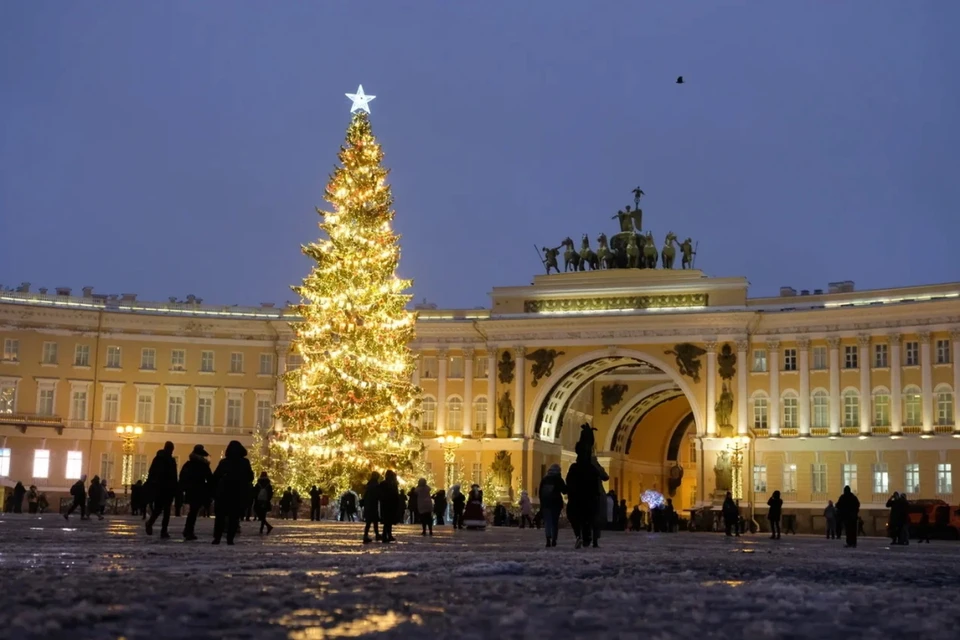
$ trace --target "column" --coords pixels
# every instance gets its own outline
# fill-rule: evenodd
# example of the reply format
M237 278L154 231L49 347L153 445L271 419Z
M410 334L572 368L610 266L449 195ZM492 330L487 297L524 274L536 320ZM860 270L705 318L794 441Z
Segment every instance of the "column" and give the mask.
M933 430L933 395L932 370L930 336L930 332L920 332L918 336L920 344L921 376L922 427L922 433L931 433Z
M716 402L716 387L717 367L716 350L717 342L712 340L705 343L707 363L706 372L706 432L708 437L713 437L717 435L716 414L715 408Z
M810 415L811 403L809 381L809 350L810 342L809 338L802 337L797 340L799 367L799 398L798 402L799 432L800 436L808 436L810 433Z
M827 339L829 351L829 375L830 411L830 435L838 435L840 431L841 420L840 375L839 348L841 340L837 337L831 337Z
M421 377L420 374L420 368L421 358L418 353L414 353L413 358L415 366L411 378L412 385L419 386Z
M447 395L446 388L447 384L448 362L448 353L446 349L441 349L437 351L438 372L437 387L437 412L435 424L437 435L443 434L445 430L447 407Z
M958 412L958 406L960 398L960 328L951 330L953 375L953 383L952 385L954 401L954 432L960 431L960 412Z
M768 340L767 345L768 373L769 377L769 434L771 437L780 435L780 394L779 375L780 371L779 356L780 342L777 340Z
M523 437L524 433L525 401L525 347L515 347L514 352L515 360L516 364L515 369L514 427L513 432L513 437Z
M858 340L859 351L858 360L860 379L860 434L868 434L871 432L872 417L872 399L871 378L870 374L871 364L869 349L871 340L869 335L859 335Z
M472 436L473 426L473 376L474 350L472 348L463 350L464 381L463 392L464 416L462 432L464 437L468 437Z
M891 406L890 411L891 433L902 433L902 394L901 371L901 338L900 334L894 333L889 336L889 354Z
M748 364L747 355L749 344L749 340L745 338L737 340L737 359L738 363L737 372L737 433L741 436L747 436L749 431L747 371Z
M487 347L487 364L488 368L487 375L487 405L486 428L486 437L495 437L496 433L497 400L496 391L496 376L497 366L496 347L489 345Z

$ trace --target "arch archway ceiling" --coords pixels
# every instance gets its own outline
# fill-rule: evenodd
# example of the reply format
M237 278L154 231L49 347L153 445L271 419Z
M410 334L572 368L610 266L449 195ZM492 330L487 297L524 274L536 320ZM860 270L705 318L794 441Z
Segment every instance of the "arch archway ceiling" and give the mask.
M678 388L659 391L637 398L636 403L622 418L617 425L613 425L614 433L611 442L611 451L625 454L629 453L634 433L647 414L661 404L685 397L683 392Z

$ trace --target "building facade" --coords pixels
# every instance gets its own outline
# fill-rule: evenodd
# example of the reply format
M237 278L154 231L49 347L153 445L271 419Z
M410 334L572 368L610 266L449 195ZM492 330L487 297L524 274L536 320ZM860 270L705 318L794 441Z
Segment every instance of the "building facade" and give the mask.
M746 510L763 513L769 493L779 489L801 528L822 528L822 508L848 484L861 497L869 527L881 527L885 500L895 489L915 498L940 498L954 505L953 472L960 464L960 434L956 422L956 390L960 380L960 283L859 292L841 282L824 292L782 290L779 297L751 298L744 278L711 278L696 270L621 269L536 276L529 286L494 288L489 310L420 310L414 349L418 356L417 382L423 390L422 434L437 487L450 479L493 483L504 500L513 500L522 488L534 493L549 464L569 465L581 423L596 427L598 457L610 473L609 487L632 506L648 488L670 496L681 510L713 504L724 490L733 490ZM182 456L197 442L218 454L232 438L251 443L254 431L273 428L272 408L285 397L278 375L297 362L290 355L291 333L282 309L214 307L195 302L144 303L125 297L20 292L0 292L0 482L8 487L18 480L60 494L82 473L102 475L113 487L121 484L122 449L115 427L133 424L145 430L133 453L132 476L139 477L164 440L172 440ZM439 437L453 434L462 441L442 444Z

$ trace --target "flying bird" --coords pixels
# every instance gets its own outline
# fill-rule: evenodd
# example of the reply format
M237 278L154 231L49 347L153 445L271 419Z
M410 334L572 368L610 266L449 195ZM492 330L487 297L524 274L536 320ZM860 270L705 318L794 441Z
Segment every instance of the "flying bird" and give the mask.
M683 76L679 76L676 81L676 84L683 84L684 82Z

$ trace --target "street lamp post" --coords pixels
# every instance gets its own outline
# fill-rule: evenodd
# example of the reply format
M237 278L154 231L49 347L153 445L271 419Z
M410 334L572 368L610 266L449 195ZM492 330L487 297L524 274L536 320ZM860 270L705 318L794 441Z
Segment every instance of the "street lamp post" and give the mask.
M446 490L449 491L455 480L455 455L456 451L461 445L463 441L463 437L456 435L445 435L438 437L438 441L443 449L444 454Z
M123 455L122 468L122 482L126 496L132 484L133 466L133 458L136 442L141 436L143 432L142 428L138 426L127 425L116 427L117 435L122 439L122 451Z
M734 500L738 503L743 498L742 481L743 458L746 450L737 437L732 446L728 446L728 449L731 453L731 461L732 491Z

